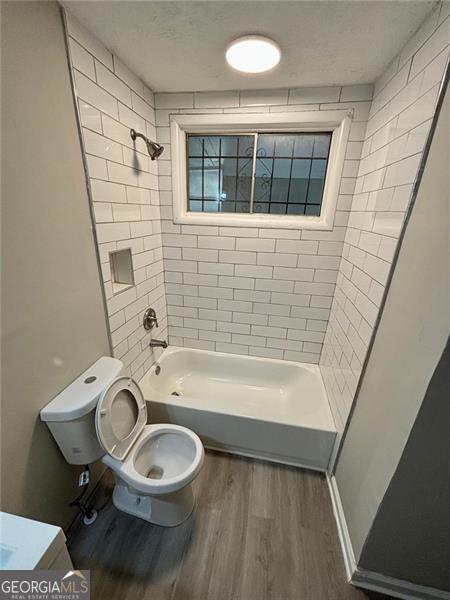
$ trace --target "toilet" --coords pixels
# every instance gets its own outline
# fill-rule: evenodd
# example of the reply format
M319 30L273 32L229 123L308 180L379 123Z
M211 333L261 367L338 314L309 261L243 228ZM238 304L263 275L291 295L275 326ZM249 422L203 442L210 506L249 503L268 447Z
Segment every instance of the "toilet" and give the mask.
M204 458L204 449L199 437L187 428L171 424L148 424L147 403L137 382L120 374L124 367L120 360L108 357L102 357L47 405L41 412L41 419L46 422L65 458L71 464L88 464L100 458L113 471L116 483L113 494L113 503L120 510L161 526L175 526L187 519L194 509L194 497L191 484L200 471Z

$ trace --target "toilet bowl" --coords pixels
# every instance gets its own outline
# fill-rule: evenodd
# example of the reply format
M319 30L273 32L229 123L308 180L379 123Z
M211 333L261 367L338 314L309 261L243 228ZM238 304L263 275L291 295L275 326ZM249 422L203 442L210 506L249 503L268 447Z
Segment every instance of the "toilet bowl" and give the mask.
M199 437L187 428L170 424L147 424L147 404L138 385L134 380L125 377L119 377L106 388L99 400L96 412L96 431L100 443L106 452L101 461L113 471L116 483L113 495L113 503L118 509L158 525L167 526L176 526L188 518L194 507L194 496L190 485L201 469L204 458L204 449Z

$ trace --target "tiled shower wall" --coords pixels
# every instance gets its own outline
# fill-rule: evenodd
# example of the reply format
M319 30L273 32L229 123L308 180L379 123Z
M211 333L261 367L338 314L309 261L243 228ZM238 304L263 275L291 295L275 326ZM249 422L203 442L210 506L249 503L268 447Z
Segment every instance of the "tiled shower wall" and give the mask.
M158 162L150 160L142 140L133 143L130 136L130 127L155 139L156 134L155 125L154 97L151 91L95 38L78 23L70 14L66 12L69 49L91 188L95 224L100 256L114 356L122 360L128 372L136 378L140 378L156 359L155 352L148 347L150 336L142 327L142 316L147 307L152 306L157 311L160 327L156 332L158 337L165 338L167 334L167 320L164 281L158 183ZM109 258L109 251L131 247L135 286L113 296Z
M372 95L372 86L310 88L283 90L206 93L175 93L155 95L158 142L165 144L166 150L159 160L159 179L166 288L170 342L174 345L314 363L318 363L325 334L337 277ZM337 210L332 231L179 225L173 224L169 118L172 113L248 113L335 110L354 109L354 115L341 183Z
M448 3L438 6L376 82L349 220L331 313L320 363L322 373L338 429L342 431L348 416L381 302L392 260L402 226L434 111L449 52L448 48L449 34ZM434 199L429 198L431 211Z

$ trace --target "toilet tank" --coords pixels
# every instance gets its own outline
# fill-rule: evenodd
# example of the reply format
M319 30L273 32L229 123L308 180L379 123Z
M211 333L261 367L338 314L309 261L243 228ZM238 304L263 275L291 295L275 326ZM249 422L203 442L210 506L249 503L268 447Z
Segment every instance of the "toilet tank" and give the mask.
M117 359L109 357L102 357L90 367L41 410L40 415L42 421L46 422L52 434L67 462L71 464L88 464L95 461L105 454L104 449L99 445L95 427L95 412L100 395L106 388L120 373L123 367L123 363Z

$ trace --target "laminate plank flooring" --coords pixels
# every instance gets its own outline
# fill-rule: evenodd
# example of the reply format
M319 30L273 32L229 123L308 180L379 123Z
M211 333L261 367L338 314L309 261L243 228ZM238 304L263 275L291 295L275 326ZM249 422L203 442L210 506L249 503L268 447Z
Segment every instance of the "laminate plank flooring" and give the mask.
M325 477L318 473L241 457L207 451L203 469L193 485L197 499L196 510L186 522L176 528L162 528L118 511L107 498L112 493L113 481L111 473L106 473L96 491L93 502L98 506L106 503L94 524L88 527L77 522L67 534L69 549L76 568L91 570L92 600L367 600L370 596L346 582L343 561Z

